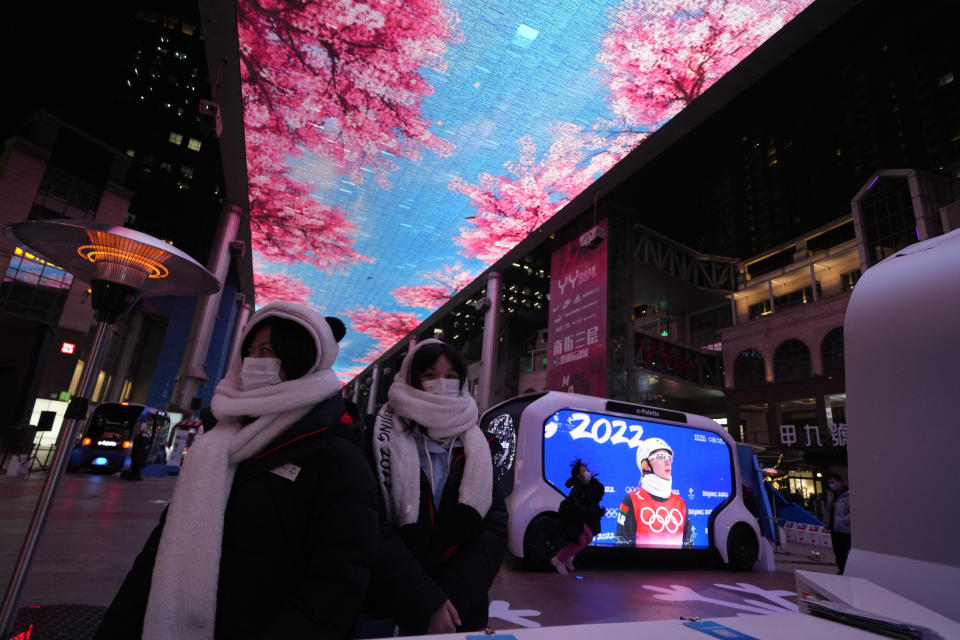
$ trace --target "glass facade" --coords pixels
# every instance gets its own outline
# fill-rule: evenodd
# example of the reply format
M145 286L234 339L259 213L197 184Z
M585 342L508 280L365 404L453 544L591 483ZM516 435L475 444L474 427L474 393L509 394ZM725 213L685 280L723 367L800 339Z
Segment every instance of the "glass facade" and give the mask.
M737 358L735 362L734 369L735 387L740 388L758 386L766 383L766 376L765 363L762 355L756 350L751 349L742 352Z
M784 342L777 348L774 358L774 378L776 382L806 379L812 376L811 356L808 348L801 340L791 339Z
M844 374L844 340L842 327L837 327L829 332L824 338L821 344L821 353L823 365L823 374L827 376L840 375Z
M24 251L17 246L0 284L0 309L12 313L26 316L48 322L57 322L66 300L73 278L69 273Z
M897 251L917 241L918 237L908 180L904 177L881 177L872 184L861 202L864 240L866 247L868 266L873 266Z

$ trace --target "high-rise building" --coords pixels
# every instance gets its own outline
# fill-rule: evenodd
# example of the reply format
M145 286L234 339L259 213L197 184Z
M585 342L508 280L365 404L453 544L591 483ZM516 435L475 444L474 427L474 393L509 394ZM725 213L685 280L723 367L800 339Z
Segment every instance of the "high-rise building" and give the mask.
M208 79L204 45L195 8L183 7L184 13L171 14L151 9L142 9L137 13L125 35L126 65L117 67L111 86L117 117L112 130L120 146L133 160L128 183L137 194L132 203L127 222L132 227L174 244L202 263L206 263L222 205L222 178L216 132L201 115L201 110L208 104L216 78Z
M12 91L5 119L0 120L5 146L0 167L0 180L16 198L5 198L0 217L4 223L30 219L69 218L126 225L171 243L203 264L208 264L220 220L224 219L223 182L216 118L209 117L217 77L209 78L205 46L195 2L139 3L113 7L67 7L49 16L23 20L23 38L5 44L28 61L12 75ZM86 285L28 255L23 249L6 245L0 253L0 267L8 274L0 288L0 317L35 338L22 343L31 356L5 360L38 365L8 370L13 379L24 381L20 402L5 408L4 419L9 423L29 421L36 398L62 415L66 398L76 390L92 318ZM145 300L115 324L103 370L92 401L129 399L164 409L170 405L185 348L193 339L197 299L169 296ZM237 298L238 278L234 262L217 308L209 357L211 378L220 378L242 297ZM41 64L32 47L43 47L56 64ZM58 352L62 342L75 345L71 351ZM209 400L212 386L197 393Z
M22 37L3 43L5 57L24 60L23 65L12 65L11 91L0 129L3 138L16 132L35 110L43 110L131 158L126 186L135 192L126 225L169 242L205 264L223 203L223 178L215 128L201 116L201 102L210 100L217 77L210 77L197 4L188 0L157 2L139 1L117 5L58 7L54 13L37 7L24 7L26 14L17 26ZM85 161L79 156L73 164L83 170Z

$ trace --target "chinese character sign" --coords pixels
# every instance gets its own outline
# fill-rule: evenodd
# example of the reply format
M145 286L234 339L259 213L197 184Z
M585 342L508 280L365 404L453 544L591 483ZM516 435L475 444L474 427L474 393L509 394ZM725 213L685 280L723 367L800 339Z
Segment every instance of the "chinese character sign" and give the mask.
M831 445L835 447L845 447L847 443L847 425L843 423L829 423L830 440L821 440L820 428L816 425L807 424L802 426L802 435L800 434L798 426L793 424L784 424L779 427L781 444L788 447L811 448L819 448Z
M847 434L847 425L842 423L829 424L832 441L834 446L846 446Z
M604 397L606 391L606 298L607 276L607 241L602 241L596 246L582 246L578 237L554 250L552 257L548 335L550 342L548 352L547 389ZM597 224L606 232L606 219Z

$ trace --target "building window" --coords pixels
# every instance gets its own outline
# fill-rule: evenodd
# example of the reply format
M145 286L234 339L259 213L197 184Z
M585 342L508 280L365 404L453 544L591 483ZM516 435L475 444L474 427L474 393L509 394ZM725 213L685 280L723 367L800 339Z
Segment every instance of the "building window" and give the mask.
M814 301L813 291L811 286L774 297L772 308L769 299L765 299L748 307L749 312L749 316L751 320L767 315L776 311L782 311L796 306L800 306ZM822 297L822 293L820 283L816 283L818 296Z
M182 143L183 135L175 132L171 132L169 138L169 142L176 145L180 145Z
M766 371L764 359L758 351L752 349L748 349L740 353L735 362L734 367L734 384L736 388L752 387L762 385L766 383Z
M762 299L764 300L748 306L749 314L749 318L753 320L763 316L768 315L772 312L771 304L769 299Z
M844 372L844 348L843 327L837 327L827 333L821 344L821 353L823 365L824 375L830 376L835 375L842 375Z
M776 382L780 382L805 379L812 376L811 356L808 348L801 340L791 339L781 344L777 349L774 356L774 374Z
M690 342L697 347L710 350L720 351L721 349L713 347L720 342L720 329L731 326L733 323L729 305L723 305L712 309L690 315L689 322Z
M0 309L12 313L50 322L57 322L62 311L74 276L61 269L21 249L16 246L0 285Z
M856 268L855 270L841 274L842 287L844 291L851 291L861 276L861 270Z
M172 164L168 162L161 162L159 166L159 169L167 172L171 172L172 170Z
M813 291L812 287L806 287L774 298L774 310L783 310L792 307L809 303L813 301ZM821 292L820 283L816 283L818 295Z
M32 220L41 220L62 218L94 220L100 203L102 192L100 188L67 172L52 166L48 166L35 197L28 218Z
M188 179L193 177L194 173L193 168L185 165L182 165L180 171L180 175Z
M908 181L906 177L881 177L870 188L860 203L865 241L869 266L873 266L894 253L917 241L917 232Z
M202 145L201 141L195 138L190 138L188 142L188 149L195 151L199 151Z

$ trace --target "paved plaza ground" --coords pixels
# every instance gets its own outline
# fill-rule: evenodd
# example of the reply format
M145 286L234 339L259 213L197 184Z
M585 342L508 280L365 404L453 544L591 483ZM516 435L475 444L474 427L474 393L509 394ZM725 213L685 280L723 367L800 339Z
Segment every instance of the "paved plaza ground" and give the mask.
M676 619L682 616L719 617L741 614L781 613L795 608L793 569L834 571L832 554L825 549L820 558L810 556L811 546L787 545L776 555L777 571L732 572L704 557L681 562L647 553L587 549L577 560L578 570L566 578L554 573L527 571L519 560L508 556L492 588L490 627L499 630L520 627ZM118 475L69 474L63 479L25 584L15 634L31 629L30 640L88 639L104 607L108 605L172 493L176 477L148 478L141 482L121 481ZM0 476L0 574L6 587L46 476L36 473L27 480Z

